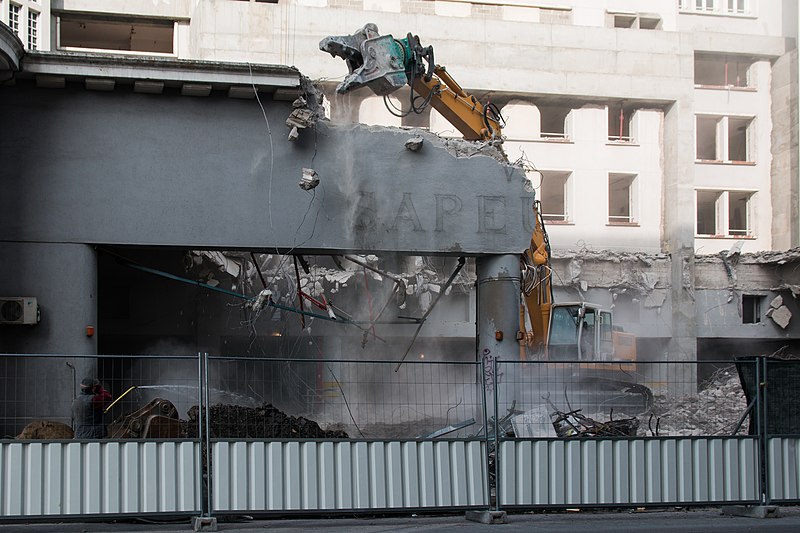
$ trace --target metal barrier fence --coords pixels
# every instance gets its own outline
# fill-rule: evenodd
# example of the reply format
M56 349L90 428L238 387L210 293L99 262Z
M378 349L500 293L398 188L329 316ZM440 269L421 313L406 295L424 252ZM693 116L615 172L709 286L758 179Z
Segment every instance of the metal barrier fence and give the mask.
M175 515L444 509L635 506L800 503L800 424L795 406L800 380L800 362L757 358L703 363L666 361L602 363L486 360L481 362L330 360L207 356L77 356L8 354L0 356L0 519L34 517ZM84 376L96 376L117 402L107 406L108 439L71 439L72 405Z

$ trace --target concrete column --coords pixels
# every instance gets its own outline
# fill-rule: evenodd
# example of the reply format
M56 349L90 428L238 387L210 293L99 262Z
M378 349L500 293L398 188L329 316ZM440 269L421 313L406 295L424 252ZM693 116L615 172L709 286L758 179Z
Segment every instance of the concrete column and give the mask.
M501 368L496 376L492 371L494 360L515 361L519 356L519 345L516 339L516 334L519 329L520 277L519 259L518 255L495 255L476 259L477 282L476 311L477 319L477 342L478 358L484 361L486 390L488 406L488 416L494 416L494 386L503 382L503 373L506 369ZM500 409L504 411L504 398L499 394Z
M695 231L694 150L694 113L690 86L687 95L674 103L665 113L664 132L664 209L663 233L664 248L671 255L671 322L672 336L669 343L669 360L693 362L697 360L697 323L694 287L694 235ZM696 384L696 368L693 364L681 365L670 364L657 372L665 376L670 393L682 395L693 392ZM639 354L640 358L647 360L647 354Z

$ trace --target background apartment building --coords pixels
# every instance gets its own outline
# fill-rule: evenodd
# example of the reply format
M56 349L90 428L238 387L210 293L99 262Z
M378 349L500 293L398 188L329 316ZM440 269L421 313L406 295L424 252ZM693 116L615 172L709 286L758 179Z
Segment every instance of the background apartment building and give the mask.
M352 33L367 22L376 22L381 32L403 37L410 31L435 48L436 57L466 89L499 105L507 121L505 146L511 160L525 160L542 202L555 248L666 251L691 246L701 255L728 249L739 240L745 252L799 246L797 115L797 6L795 1L723 0L541 0L352 0L196 1L0 0L0 19L16 31L28 49L146 55L217 61L296 65L305 75L322 81L330 98L332 118L376 124L427 127L446 136L458 134L436 111L396 118L368 89L338 97L332 90L345 65L318 51L317 42L326 35ZM389 99L399 109L409 108L405 89Z

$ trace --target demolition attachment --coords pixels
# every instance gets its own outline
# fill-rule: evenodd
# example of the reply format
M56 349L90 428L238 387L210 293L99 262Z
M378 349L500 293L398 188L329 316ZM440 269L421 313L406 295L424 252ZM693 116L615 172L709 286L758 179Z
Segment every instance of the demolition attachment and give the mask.
M363 87L368 87L376 94L384 97L407 84L413 88L408 109L400 114L390 110L396 116L404 116L412 112L421 113L429 103L459 130L467 140L501 140L501 118L498 108L490 103L483 105L474 96L467 94L442 66L434 64L433 46L421 47L419 37L409 33L405 39L395 39L391 34L381 36L376 25L369 23L352 35L326 37L318 44L321 50L344 59L350 72L335 90L341 94Z

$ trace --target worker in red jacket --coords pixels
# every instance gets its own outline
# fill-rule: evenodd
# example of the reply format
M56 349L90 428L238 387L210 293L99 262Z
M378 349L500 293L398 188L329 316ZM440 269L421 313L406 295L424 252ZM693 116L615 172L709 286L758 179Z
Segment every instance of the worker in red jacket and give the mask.
M84 439L99 439L106 437L106 427L104 421L104 410L111 403L112 397L110 393L103 388L98 379L94 378L85 378L80 383L81 394L73 401L72 408L74 431L75 438Z

